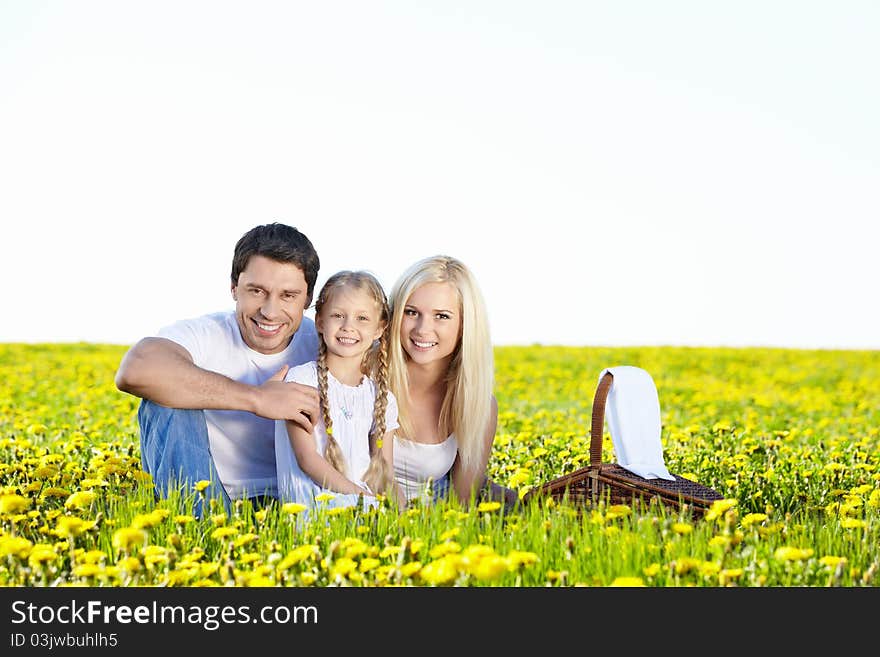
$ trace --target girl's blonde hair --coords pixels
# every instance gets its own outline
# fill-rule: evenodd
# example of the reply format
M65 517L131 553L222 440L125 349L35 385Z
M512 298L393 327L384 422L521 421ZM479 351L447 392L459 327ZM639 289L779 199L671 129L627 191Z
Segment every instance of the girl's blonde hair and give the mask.
M382 336L366 351L360 371L372 379L376 387L376 395L373 412L373 423L369 438L370 463L362 478L374 493L384 493L392 483L392 470L381 454L382 440L386 430L386 413L388 402L388 328L390 311L386 296L379 281L369 272L344 270L336 273L327 280L320 292L315 304L316 315L320 315L322 309L332 296L333 292L345 287L367 292L376 304L379 314L379 323L383 328ZM319 341L319 354L317 362L318 385L322 414L328 438L324 456L331 466L341 473L346 475L346 467L343 453L333 434L328 398L328 370L326 360L327 351L323 335Z
M491 419L491 402L494 385L494 362L487 313L483 297L472 273L460 260L447 256L439 255L418 261L405 271L394 285L390 298L391 310L391 322L389 340L390 362L390 385L398 403L400 427L406 436L414 436L410 410L407 367L408 356L403 348L401 330L405 306L414 291L426 283L447 283L455 289L460 305L461 333L446 374L446 391L442 405L438 429L443 437L455 433L462 466L467 470L476 466L484 455L485 438Z

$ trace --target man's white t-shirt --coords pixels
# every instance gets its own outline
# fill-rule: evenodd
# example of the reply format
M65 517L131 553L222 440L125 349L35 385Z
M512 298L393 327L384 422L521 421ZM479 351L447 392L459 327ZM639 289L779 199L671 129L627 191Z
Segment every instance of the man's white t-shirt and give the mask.
M191 355L196 366L224 375L234 380L251 385L261 385L284 365L292 367L317 359L318 339L313 320L305 317L287 348L279 353L265 354L252 350L242 339L234 312L221 312L177 322L160 330L157 335L183 346ZM275 421L243 411L205 409L211 453L220 479L231 499L238 499L261 495L277 496L277 475L275 457Z

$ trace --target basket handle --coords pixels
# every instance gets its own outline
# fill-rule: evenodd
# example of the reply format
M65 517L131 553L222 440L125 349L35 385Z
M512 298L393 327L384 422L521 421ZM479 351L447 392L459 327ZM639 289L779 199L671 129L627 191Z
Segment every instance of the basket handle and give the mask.
M610 372L606 372L602 377L599 383L594 396L592 408L591 438L590 447L590 463L591 467L597 467L601 464L602 448L602 442L604 423L605 409L607 397L613 381L613 376Z

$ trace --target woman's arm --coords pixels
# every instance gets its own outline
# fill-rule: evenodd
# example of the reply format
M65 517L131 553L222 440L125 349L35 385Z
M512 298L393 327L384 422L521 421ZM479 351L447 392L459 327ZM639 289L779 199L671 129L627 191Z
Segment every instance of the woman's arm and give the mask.
M464 505L468 505L471 499L475 497L485 484L486 480L486 470L494 439L497 426L498 410L497 400L493 394L491 401L491 408L490 419L485 436L483 438L483 447L479 461L466 471L462 466L459 454L456 458L452 470L452 482L459 499Z
M304 430L297 424L291 421L286 421L287 434L295 456L301 468L317 485L339 493L372 495L373 494L348 479L329 464L323 456L318 453L314 435Z
M402 489L397 482L394 476L393 445L394 443L395 430L387 431L383 439L382 454L383 459L386 463L391 477L389 495L394 495L397 501L398 507L401 511L405 509L406 505L406 498Z

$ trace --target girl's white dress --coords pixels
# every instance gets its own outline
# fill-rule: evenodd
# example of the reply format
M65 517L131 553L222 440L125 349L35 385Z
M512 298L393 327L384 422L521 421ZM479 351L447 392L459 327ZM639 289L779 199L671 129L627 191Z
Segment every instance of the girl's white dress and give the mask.
M365 375L358 386L350 386L340 383L328 370L328 401L334 436L343 453L347 470L346 477L357 484L363 484L362 478L370 462L369 445L369 434L373 424L373 412L376 388L372 380ZM279 499L283 502L297 502L312 508L319 504L327 508L357 505L358 495L340 493L323 488L313 481L299 466L291 446L284 419L275 422L275 449ZM290 369L284 380L317 387L317 365L315 360ZM395 397L389 392L385 416L386 432L398 428L398 409ZM327 444L326 426L321 416L313 433L318 452L323 455ZM335 496L331 501L316 501L315 496L325 493ZM366 497L365 503L375 498Z

